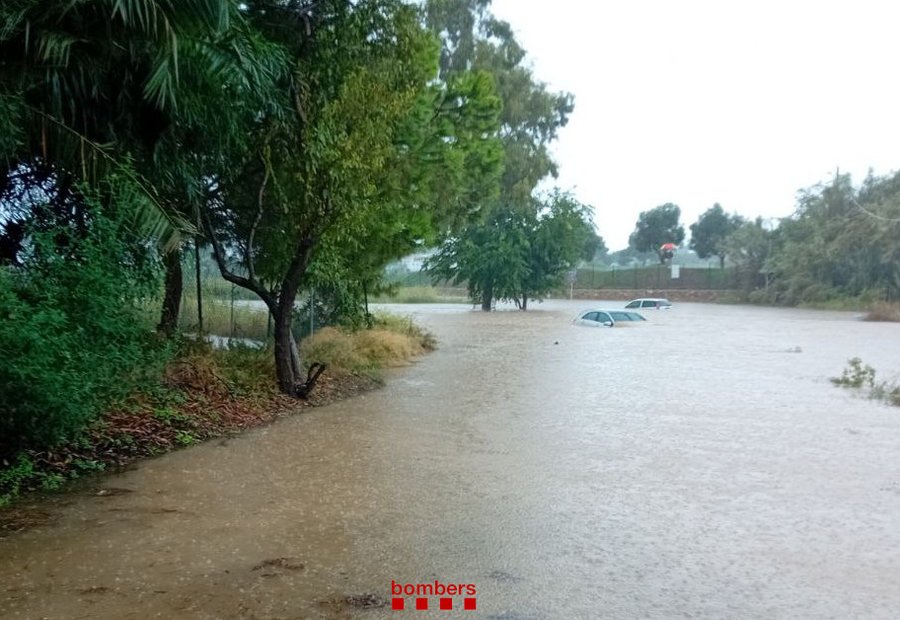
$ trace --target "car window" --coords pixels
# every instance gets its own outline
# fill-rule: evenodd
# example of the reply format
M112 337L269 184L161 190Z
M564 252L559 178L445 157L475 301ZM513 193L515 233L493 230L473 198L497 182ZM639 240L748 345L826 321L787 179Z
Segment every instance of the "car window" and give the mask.
M635 313L627 313L630 318L630 320L635 321L644 321L647 319L646 318L639 314Z
M599 320L597 312L588 312L582 316L583 321L584 320L595 321Z
M625 308L636 308L640 307L640 302L636 301L632 301L625 306Z
M607 313L603 312L600 312L596 313L598 316L597 320L601 322L610 322L613 320L612 319Z
M609 313L613 319L617 321L621 320L625 321L634 320L631 318L632 314L622 311L613 311Z
M657 303L657 302L650 300L646 300L642 302L642 307L656 307Z

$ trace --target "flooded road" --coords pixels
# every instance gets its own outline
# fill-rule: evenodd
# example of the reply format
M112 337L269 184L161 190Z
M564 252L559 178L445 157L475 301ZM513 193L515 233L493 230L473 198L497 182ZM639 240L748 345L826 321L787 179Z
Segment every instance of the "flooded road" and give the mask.
M51 514L53 523L0 540L0 618L477 618L508 620L623 618L895 618L900 607L900 410L856 397L828 383L856 355L888 377L900 371L900 325L858 322L848 313L687 304L647 313L648 323L628 328L590 329L569 324L578 310L607 303L547 302L527 312L472 313L469 306L399 307L437 334L441 348L415 365L393 373L384 389L243 434L144 462L125 474L103 478L80 493L63 495L38 507ZM439 611L434 596L429 611L390 610L391 584L472 584L476 589L477 611L462 611L462 597L454 597L454 611ZM382 599L388 606L366 609L347 603L352 602Z

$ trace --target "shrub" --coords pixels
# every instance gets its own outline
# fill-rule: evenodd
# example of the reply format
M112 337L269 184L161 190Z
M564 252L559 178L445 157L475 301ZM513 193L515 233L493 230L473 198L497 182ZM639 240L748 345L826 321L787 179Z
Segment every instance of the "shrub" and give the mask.
M875 382L875 371L873 367L863 364L860 358L853 358L848 361L848 367L843 370L841 377L831 379L832 383L838 386L856 389L864 387L874 388Z
M862 319L868 321L895 322L900 322L900 305L885 302L876 302L871 305L869 310Z
M327 327L320 330L311 336L303 340L300 346L302 357L309 362L319 362L327 364L333 370L342 370L355 372L365 370L370 367L356 350L350 333L337 328Z
M23 448L50 446L79 430L113 399L122 396L148 377L159 373L168 348L152 339L140 302L158 290L152 244L137 242L122 221L101 214L95 204L85 229L77 234L64 225L30 233L30 247L23 265L0 269L0 358L4 361L0 368L0 456L8 456Z
M865 390L867 396L872 399L885 401L895 406L900 406L900 385L893 381L876 381L876 371L872 366L863 364L860 358L853 358L848 361L848 366L842 373L841 377L830 378L833 384L841 387L859 390Z
M345 329L328 327L305 339L300 345L302 357L309 362L321 362L327 364L333 370L356 372L363 372L388 367L402 365L424 352L435 348L435 340L433 336L416 325L407 317L398 317L394 315L380 314L375 317L375 328L353 332Z

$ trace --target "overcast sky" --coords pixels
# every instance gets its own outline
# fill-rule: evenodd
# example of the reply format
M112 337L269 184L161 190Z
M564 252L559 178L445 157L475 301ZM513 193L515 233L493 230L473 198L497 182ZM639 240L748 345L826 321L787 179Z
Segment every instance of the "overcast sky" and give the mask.
M575 95L575 110L554 148L561 173L557 183L595 207L596 226L611 250L623 249L640 212L670 201L680 205L685 229L715 202L744 216L782 217L794 212L796 191L829 179L836 169L852 173L857 184L871 166L878 175L900 170L900 35L900 2L861 0L842 2L783 1L625 0L493 0L493 14L511 23L529 54L536 78Z

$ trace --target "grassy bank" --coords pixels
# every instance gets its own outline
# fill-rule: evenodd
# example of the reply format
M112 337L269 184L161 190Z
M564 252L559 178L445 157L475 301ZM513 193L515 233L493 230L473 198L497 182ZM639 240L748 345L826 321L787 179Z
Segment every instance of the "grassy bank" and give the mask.
M414 358L435 348L434 338L405 318L383 315L376 318L375 328L354 333L328 328L300 344L307 361L328 363L328 368L308 400L302 401L286 397L276 392L272 351L242 347L216 350L202 343L184 342L179 356L167 366L163 378L117 403L70 441L46 450L25 450L0 464L0 507L6 506L22 494L37 490L54 491L72 480L104 471L114 471L138 459L150 457L217 437L228 436L302 410L340 400L380 386L380 369L411 363ZM12 511L0 511L0 535L20 527Z
M471 303L464 289L444 288L429 286L401 286L389 292L370 297L369 301L373 303Z

